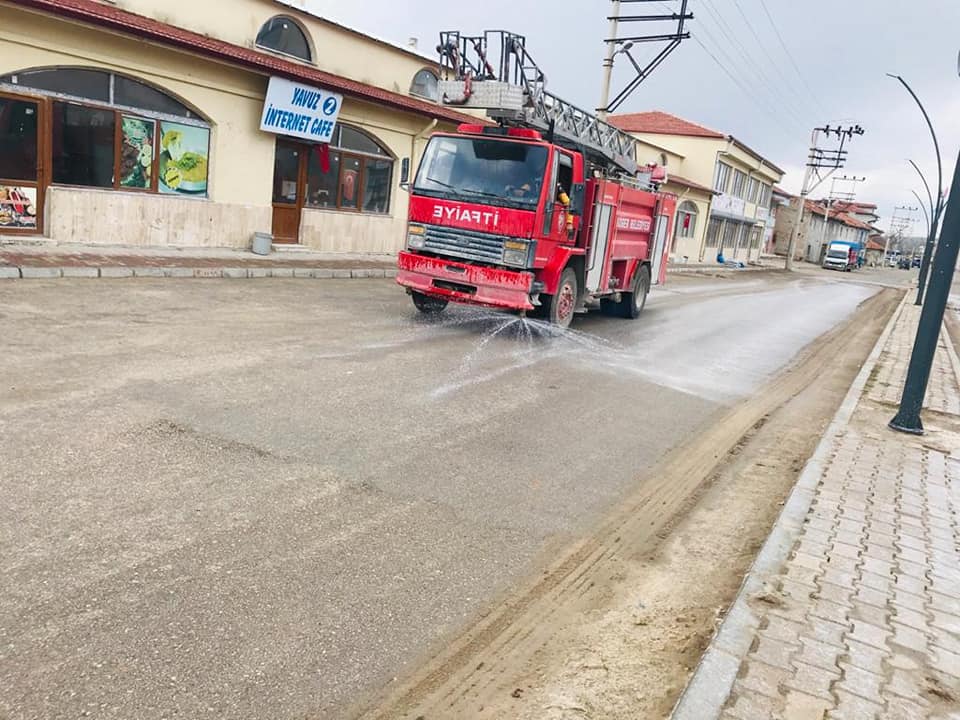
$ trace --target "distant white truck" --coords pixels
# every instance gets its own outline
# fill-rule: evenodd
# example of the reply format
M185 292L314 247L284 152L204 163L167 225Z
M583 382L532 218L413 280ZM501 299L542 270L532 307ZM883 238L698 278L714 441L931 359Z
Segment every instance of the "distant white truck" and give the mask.
M829 243L823 262L823 267L827 269L832 269L844 271L851 271L859 268L859 258L862 247L860 243L851 241L833 241Z

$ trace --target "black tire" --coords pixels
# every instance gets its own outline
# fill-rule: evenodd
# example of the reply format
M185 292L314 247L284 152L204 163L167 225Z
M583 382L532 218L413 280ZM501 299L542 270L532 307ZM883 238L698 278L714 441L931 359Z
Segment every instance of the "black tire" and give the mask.
M441 313L448 306L448 301L446 300L433 297L414 291L410 294L414 304L418 311L427 315L433 315Z
M579 288L576 273L572 268L566 268L561 275L556 295L540 295L543 309L543 315L548 322L564 329L571 324L579 299Z
M618 306L620 316L627 319L637 319L644 309L651 284L651 278L649 266L643 265L636 271L631 291L622 293L621 300Z

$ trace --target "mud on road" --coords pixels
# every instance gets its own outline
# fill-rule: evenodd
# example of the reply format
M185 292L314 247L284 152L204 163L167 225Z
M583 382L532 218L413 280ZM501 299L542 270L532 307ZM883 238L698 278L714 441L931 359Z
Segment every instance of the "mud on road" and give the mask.
M493 606L486 615L410 677L395 684L386 695L355 713L366 720L476 718L641 720L667 717L778 514L782 503L901 297L901 291L887 289L867 300L850 320L810 344L796 360L758 393L728 410L710 429L669 453L595 532L562 555L540 575Z

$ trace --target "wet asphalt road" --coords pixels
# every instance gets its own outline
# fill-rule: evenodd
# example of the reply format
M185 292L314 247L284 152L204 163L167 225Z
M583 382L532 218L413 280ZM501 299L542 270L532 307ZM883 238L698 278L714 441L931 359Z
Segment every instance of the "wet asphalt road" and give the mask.
M456 308L438 323L417 318L407 298L390 281L17 281L0 284L0 333L4 346L0 395L0 718L267 718L340 717L351 703L380 688L473 617L494 596L592 525L670 448L696 433L719 409L751 393L815 337L839 323L878 288L814 275L797 279L745 274L735 280L677 279L655 294L640 321L579 317L574 332L559 336L540 326L485 312Z

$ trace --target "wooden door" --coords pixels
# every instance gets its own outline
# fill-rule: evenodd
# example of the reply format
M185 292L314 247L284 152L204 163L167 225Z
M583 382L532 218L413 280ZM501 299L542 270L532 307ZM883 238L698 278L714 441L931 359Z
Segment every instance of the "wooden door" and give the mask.
M42 145L45 104L42 99L0 93L0 234L42 234L42 226L45 180Z
M301 217L305 200L306 170L309 149L305 145L285 140L277 140L275 155L275 167L273 197L273 214L272 231L275 243L298 243Z

